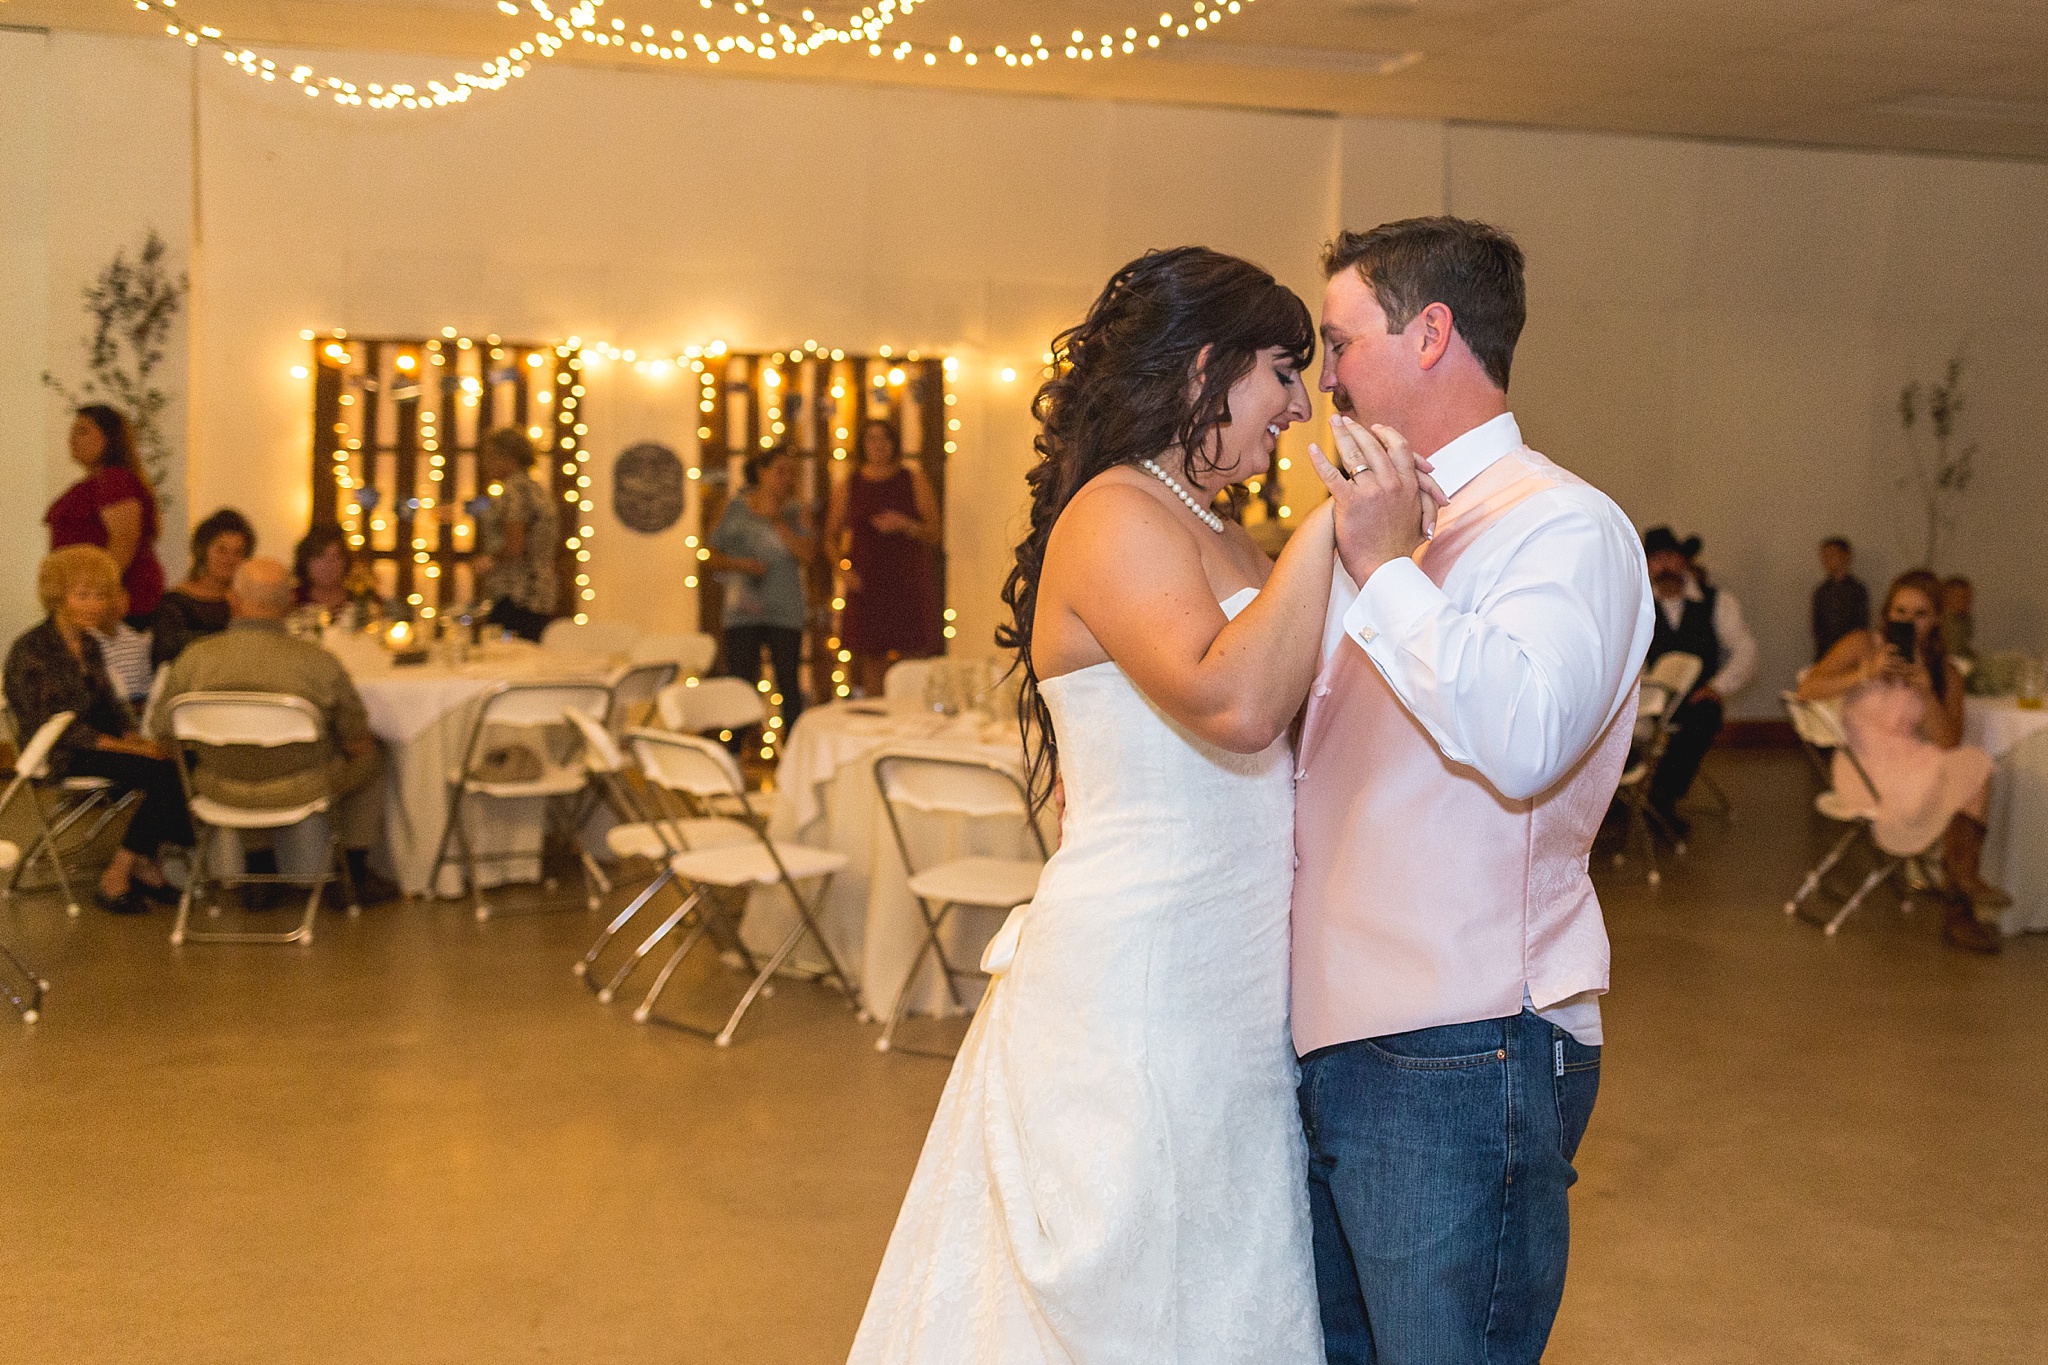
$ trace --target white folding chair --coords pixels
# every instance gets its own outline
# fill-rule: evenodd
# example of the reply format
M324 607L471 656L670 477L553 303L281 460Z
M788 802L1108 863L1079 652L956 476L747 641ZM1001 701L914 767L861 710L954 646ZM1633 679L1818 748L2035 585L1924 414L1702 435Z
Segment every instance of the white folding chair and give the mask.
M683 676L702 677L712 666L717 654L718 641L708 634L694 632L686 634L650 634L639 637L629 650L629 659L635 663L658 662L674 662Z
M141 798L139 792L123 792L116 800L107 800L113 784L103 777L79 776L51 779L48 761L57 741L74 718L71 712L58 713L45 722L24 745L17 739L11 711L6 713L8 734L14 737L18 753L15 776L8 789L8 799L25 786L36 825L36 836L27 853L12 864L0 896L3 901L22 891L48 888L22 886L22 878L39 858L48 861L54 875L54 884L64 895L67 915L76 919L81 912L66 866L67 861L93 842L112 820ZM100 815L83 837L66 844L64 838L95 809ZM43 791L53 786L59 795L54 809L44 806Z
M193 785L193 767L206 761L208 753L233 748L271 749L321 743L325 730L321 714L307 699L285 694L222 691L186 693L166 701L171 732L180 749L179 771L199 838L170 939L173 946L189 942L311 943L320 899L339 865L350 915L360 914L353 883L330 831L327 870L313 875L277 873L220 875L212 872L208 854L221 831L282 830L329 811L333 798L326 793L295 807L270 809L238 806L199 793ZM253 884L310 886L304 915L297 929L282 932L206 931L188 928L191 911L211 881L225 888ZM221 913L217 899L209 908L212 917Z
M645 1023L678 966L706 934L737 945L745 895L754 888L781 885L791 898L799 920L756 975L718 1033L677 1021L661 1020L727 1047L748 1009L807 936L828 964L814 979L832 979L856 1010L857 996L815 919L833 877L849 860L840 852L772 841L760 823L746 823L749 840L679 852L669 858L669 867L689 890L681 905L642 943L611 984L614 991L656 946L690 919L694 921L680 945L666 961L633 1019ZM656 787L688 797L702 808L743 799L744 784L736 764L722 746L700 736L642 729L627 736L644 776ZM821 883L815 898L806 899L796 884L814 879ZM752 958L739 948L750 967Z
M735 820L697 816L667 808L660 788L648 788L654 809L640 799L632 787L630 767L616 739L606 729L581 712L570 709L564 716L582 732L594 785L599 785L624 820L606 832L607 847L616 858L648 860L660 870L605 928L590 949L571 969L588 984L592 983L591 971L610 942L659 891L671 883L676 876L669 859L692 848L751 841L753 832ZM621 977L598 991L600 1000L608 1004Z
M565 737L574 752L583 748L579 731L563 719L571 709L601 720L610 706L611 688L603 682L506 682L487 692L474 720L460 765L447 775L447 818L427 885L438 895L440 871L458 848L477 920L488 920L494 912L485 896L477 870L479 863L503 863L537 856L522 851L477 855L463 817L470 800L538 799L544 804L540 856L544 859L551 822L577 851L584 884L586 909L597 910L607 879L581 844L575 821L582 809L579 799L590 782L590 771L579 753L572 762L547 763L550 738ZM534 778L494 779L479 771L493 734L521 734L541 762L541 773Z
M897 992L877 1048L950 1058L950 1052L897 1047L895 1039L912 988L928 956L934 962L956 1011L964 1007L957 983L961 977L988 978L980 969L956 967L947 955L941 935L955 909L972 907L1007 912L1033 899L1048 851L1032 813L1025 785L1020 775L998 763L891 749L875 756L871 767L909 883L924 922L924 938ZM1023 820L1038 848L1037 860L966 856L918 867L905 834L902 811L978 818L1013 816Z
M922 706L927 693L927 684L934 668L947 666L948 661L943 658L901 660L890 667L884 677L884 699L893 702L911 702Z
M1696 654L1674 651L1661 656L1645 671L1646 677L1663 685L1673 695L1672 708L1682 704L1698 686L1703 672L1703 662ZM1717 807L1716 814L1732 822L1733 811L1732 802L1706 765L1702 764L1695 777L1695 787L1701 787L1711 796Z
M556 618L544 628L540 642L542 648L603 656L629 653L641 634L638 628L623 623L591 621L579 625L571 618Z
M660 692L673 683L681 666L671 659L623 664L610 676L611 697L603 720L605 729L614 737L622 737L627 729L650 722Z
M1614 866L1622 866L1640 834L1648 866L1646 881L1652 887L1661 883L1653 825L1669 839L1676 854L1683 856L1686 844L1649 802L1649 787L1670 738L1672 714L1683 698L1661 682L1646 675L1638 682L1639 696L1631 749L1614 797L1628 812L1623 844L1613 855Z
M664 728L680 733L714 736L723 741L746 729L766 725L767 703L758 686L732 676L698 679L688 678L664 688L657 699L657 714ZM748 818L766 817L765 805L751 792L737 802L719 796L710 801L713 813Z
M1811 869L1796 893L1784 906L1785 914L1794 916L1856 843L1865 843L1872 856L1873 866L1860 885L1822 927L1831 938L1877 886L1904 871L1908 878L1896 887L1902 913L1910 912L1914 880L1927 887L1941 884L1937 865L1930 857L1941 841L1938 833L1930 844L1917 850L1887 849L1876 838L1874 818L1879 804L1878 788L1851 748L1833 710L1827 703L1805 700L1787 692L1782 699L1801 739L1846 760L1854 778L1847 792L1832 784L1815 798L1815 809L1827 819L1849 827L1827 855Z

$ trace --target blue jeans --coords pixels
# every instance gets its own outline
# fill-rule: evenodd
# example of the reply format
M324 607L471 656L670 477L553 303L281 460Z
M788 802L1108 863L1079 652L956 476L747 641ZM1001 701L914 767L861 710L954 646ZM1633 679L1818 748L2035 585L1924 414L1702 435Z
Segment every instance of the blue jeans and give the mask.
M1367 1039L1319 1050L1302 1059L1299 1099L1309 1153L1309 1186L1317 1279L1330 1365L1532 1365L1540 1360L1562 1296L1568 1249L1568 1189L1577 1177L1571 1163L1595 1105L1600 1053L1529 1011L1513 1016Z

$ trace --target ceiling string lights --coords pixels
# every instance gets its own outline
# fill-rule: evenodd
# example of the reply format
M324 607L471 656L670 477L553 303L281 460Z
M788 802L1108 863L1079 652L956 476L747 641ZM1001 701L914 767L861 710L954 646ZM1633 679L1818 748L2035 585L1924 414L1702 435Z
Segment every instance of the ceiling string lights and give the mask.
M697 59L714 66L726 59L772 60L810 55L830 48L863 51L869 58L937 67L942 61L973 67L986 63L1026 69L1060 60L1089 63L1156 50L1164 43L1208 32L1249 7L1255 0L1193 0L1191 12L1162 12L1156 21L1091 36L1080 28L1050 40L1035 32L1022 44L971 45L955 34L942 44L901 40L884 44L886 30L930 0L879 0L834 25L807 7L793 14L770 6L765 0L697 0L702 11L722 11L728 4L741 21L741 32L720 33L598 17L605 0L582 0L559 13L542 0L528 0L525 9L511 0L497 0L497 8L510 19L538 16L544 26L481 64L481 71L455 71L448 82L359 84L300 63L287 69L208 25L179 22L179 0L132 0L138 10L170 16L165 32L191 46L209 46L250 77L272 84L283 78L314 99L325 95L338 105L382 110L438 108L467 101L474 92L501 90L544 60L577 43L619 49L664 63Z

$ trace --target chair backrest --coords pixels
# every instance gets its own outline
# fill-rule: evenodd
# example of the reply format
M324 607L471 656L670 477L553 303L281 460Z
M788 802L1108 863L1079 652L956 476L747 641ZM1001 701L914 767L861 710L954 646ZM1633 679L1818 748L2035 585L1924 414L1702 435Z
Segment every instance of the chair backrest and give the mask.
M58 712L50 717L25 744L20 745L16 765L16 772L26 778L39 780L47 774L49 756L58 740L74 718L74 712ZM12 714L10 709L9 719L12 730Z
M890 667L884 678L884 699L891 701L907 701L922 705L925 699L928 680L933 668L946 666L947 659L904 659Z
M586 653L604 656L629 653L640 634L638 628L621 623L590 621L579 625L571 618L556 618L544 628L540 642L543 648Z
M222 691L185 693L166 701L172 734L182 743L213 747L242 746L269 748L318 742L324 733L320 711L307 699L290 694Z
M1674 650L1661 656L1646 670L1646 676L1662 684L1681 701L1692 693L1698 682L1703 668L1703 662L1698 656Z
M1672 719L1681 697L1662 681L1646 676L1639 679L1637 719L1632 733L1630 767L1646 763L1653 769L1662 756L1670 738Z
M164 690L170 666L167 662L156 667L142 712L139 727L144 736L153 734L155 718L162 703Z
M513 682L500 684L488 694L477 723L553 727L563 725L563 712L573 709L601 721L609 706L611 690L604 682Z
M593 771L614 775L622 772L626 765L625 756L613 734L604 726L579 709L572 707L563 709L561 716L578 730L582 736L586 747L586 761Z
M1041 858L1047 854L1041 830L1031 817L1027 791L1021 775L996 762L899 750L884 750L871 761L873 774L907 867L911 866L908 848L899 821L898 808L986 817L1013 815L1023 819L1038 844Z
M610 699L604 726L615 736L622 735L629 726L645 722L661 691L675 680L680 667L674 660L628 663L612 674Z
M714 637L701 633L683 634L651 634L642 636L630 647L629 656L634 663L657 662L674 662L685 676L700 677L710 669L717 653L717 642Z
M1874 801L1881 801L1879 790L1850 745L1836 703L1798 698L1797 693L1787 692L1780 695L1797 735L1826 784L1833 786L1833 767L1827 755L1831 753L1846 758L1856 776Z
M702 679L689 679L662 689L657 699L657 710L663 725L677 733L696 734L719 730L736 730L762 724L766 717L766 703L755 686L733 676Z
M626 736L644 776L657 787L686 794L700 800L728 796L744 798L745 782L735 762L723 746L697 735L641 728L632 731Z

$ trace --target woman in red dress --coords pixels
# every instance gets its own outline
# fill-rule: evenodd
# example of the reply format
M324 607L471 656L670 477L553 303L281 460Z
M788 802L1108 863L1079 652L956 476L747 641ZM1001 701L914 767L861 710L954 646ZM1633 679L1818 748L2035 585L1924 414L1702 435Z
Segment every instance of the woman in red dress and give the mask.
M841 634L844 647L853 654L854 677L865 695L880 696L888 665L896 659L932 656L942 651L932 552L943 538L935 491L919 466L904 462L895 430L881 419L870 419L862 429L859 466L833 493L825 540L835 560L847 564Z
M128 422L118 410L101 403L78 408L69 436L70 457L87 471L45 511L53 550L78 543L104 547L116 562L128 600L127 622L138 630L146 629L164 591L165 575L154 548L158 530L158 503L139 466Z

